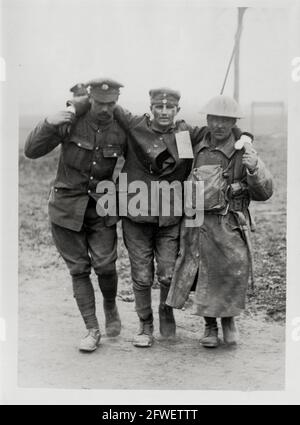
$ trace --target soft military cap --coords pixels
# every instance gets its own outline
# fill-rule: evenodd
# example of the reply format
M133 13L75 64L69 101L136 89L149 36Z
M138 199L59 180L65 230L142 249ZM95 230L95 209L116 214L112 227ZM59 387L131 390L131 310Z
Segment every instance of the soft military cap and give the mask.
M172 89L166 88L159 88L157 89L153 89L149 91L150 98L151 102L151 105L167 104L173 106L178 106L181 95L180 92Z
M85 85L81 83L79 83L70 88L70 91L73 92L73 96L83 96L87 94L87 91Z
M89 81L85 84L87 89L88 94L96 100L100 102L108 103L117 101L120 93L120 89L123 85L116 81L109 79L103 78L98 79L94 79Z

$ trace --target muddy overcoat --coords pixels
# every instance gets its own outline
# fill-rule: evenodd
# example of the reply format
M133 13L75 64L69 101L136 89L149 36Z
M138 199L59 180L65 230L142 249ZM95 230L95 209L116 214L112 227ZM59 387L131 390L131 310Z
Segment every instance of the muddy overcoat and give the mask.
M174 308L182 308L192 287L196 286L194 300L196 314L209 317L228 317L237 315L244 309L250 269L250 254L242 226L250 227L251 219L248 208L250 201L266 201L272 194L272 177L263 162L259 158L256 170L251 175L242 163L243 151L236 151L234 147L235 139L233 134L225 143L214 148L210 146L210 134L207 130L205 137L195 148L195 160L192 169L209 164L213 165L217 164L227 171L226 175L228 186L235 183L234 187L240 187L236 194L228 197L227 208L219 213L204 213L204 223L198 227L186 227L186 216L181 223L180 248L167 300L167 304Z

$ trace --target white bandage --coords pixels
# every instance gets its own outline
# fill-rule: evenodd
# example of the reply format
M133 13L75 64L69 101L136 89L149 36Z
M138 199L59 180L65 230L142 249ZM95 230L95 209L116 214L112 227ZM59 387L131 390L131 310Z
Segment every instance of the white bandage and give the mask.
M252 147L252 138L248 136L243 134L240 139L236 141L234 146L236 150L240 150L245 147L245 144L250 144Z

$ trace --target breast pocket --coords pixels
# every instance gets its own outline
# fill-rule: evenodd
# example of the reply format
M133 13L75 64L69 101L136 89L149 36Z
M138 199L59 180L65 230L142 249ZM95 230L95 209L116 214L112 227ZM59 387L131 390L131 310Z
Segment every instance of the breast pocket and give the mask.
M122 156L123 152L123 151L120 145L108 145L103 147L103 157L106 158L116 158L116 159L121 156Z
M89 142L83 139L75 138L75 137L65 142L64 147L64 160L67 165L78 170L84 171L88 171L90 168L91 162L93 155L93 145Z

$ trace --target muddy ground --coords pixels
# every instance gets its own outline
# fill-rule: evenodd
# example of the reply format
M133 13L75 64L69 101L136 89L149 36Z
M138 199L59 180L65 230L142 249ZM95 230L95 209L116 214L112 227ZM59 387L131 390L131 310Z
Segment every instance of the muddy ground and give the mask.
M252 209L257 229L253 236L256 283L254 294L249 294L246 311L238 319L241 341L237 348L229 348L222 344L218 349L208 350L198 345L203 326L201 317L192 315L192 295L188 301L184 310L175 310L178 329L177 338L171 342L160 339L157 320L158 289L156 284L153 289L155 320L155 343L151 349L139 349L132 346L131 341L138 326L132 295L128 257L121 238L121 230L119 225L119 258L118 262L119 280L118 304L122 320L122 334L116 338L108 338L103 334L101 347L92 354L79 353L77 345L85 330L72 295L70 279L66 268L51 241L47 216L47 200L49 184L56 171L57 151L36 161L25 159L20 150L19 237L19 337L18 366L19 386L24 387L91 389L153 389L252 390L280 390L284 388L285 276L286 186L286 140L275 136L256 141L256 148L274 175L275 193L272 199L266 202L253 204ZM96 292L98 317L104 334L104 320L101 295L92 276Z

